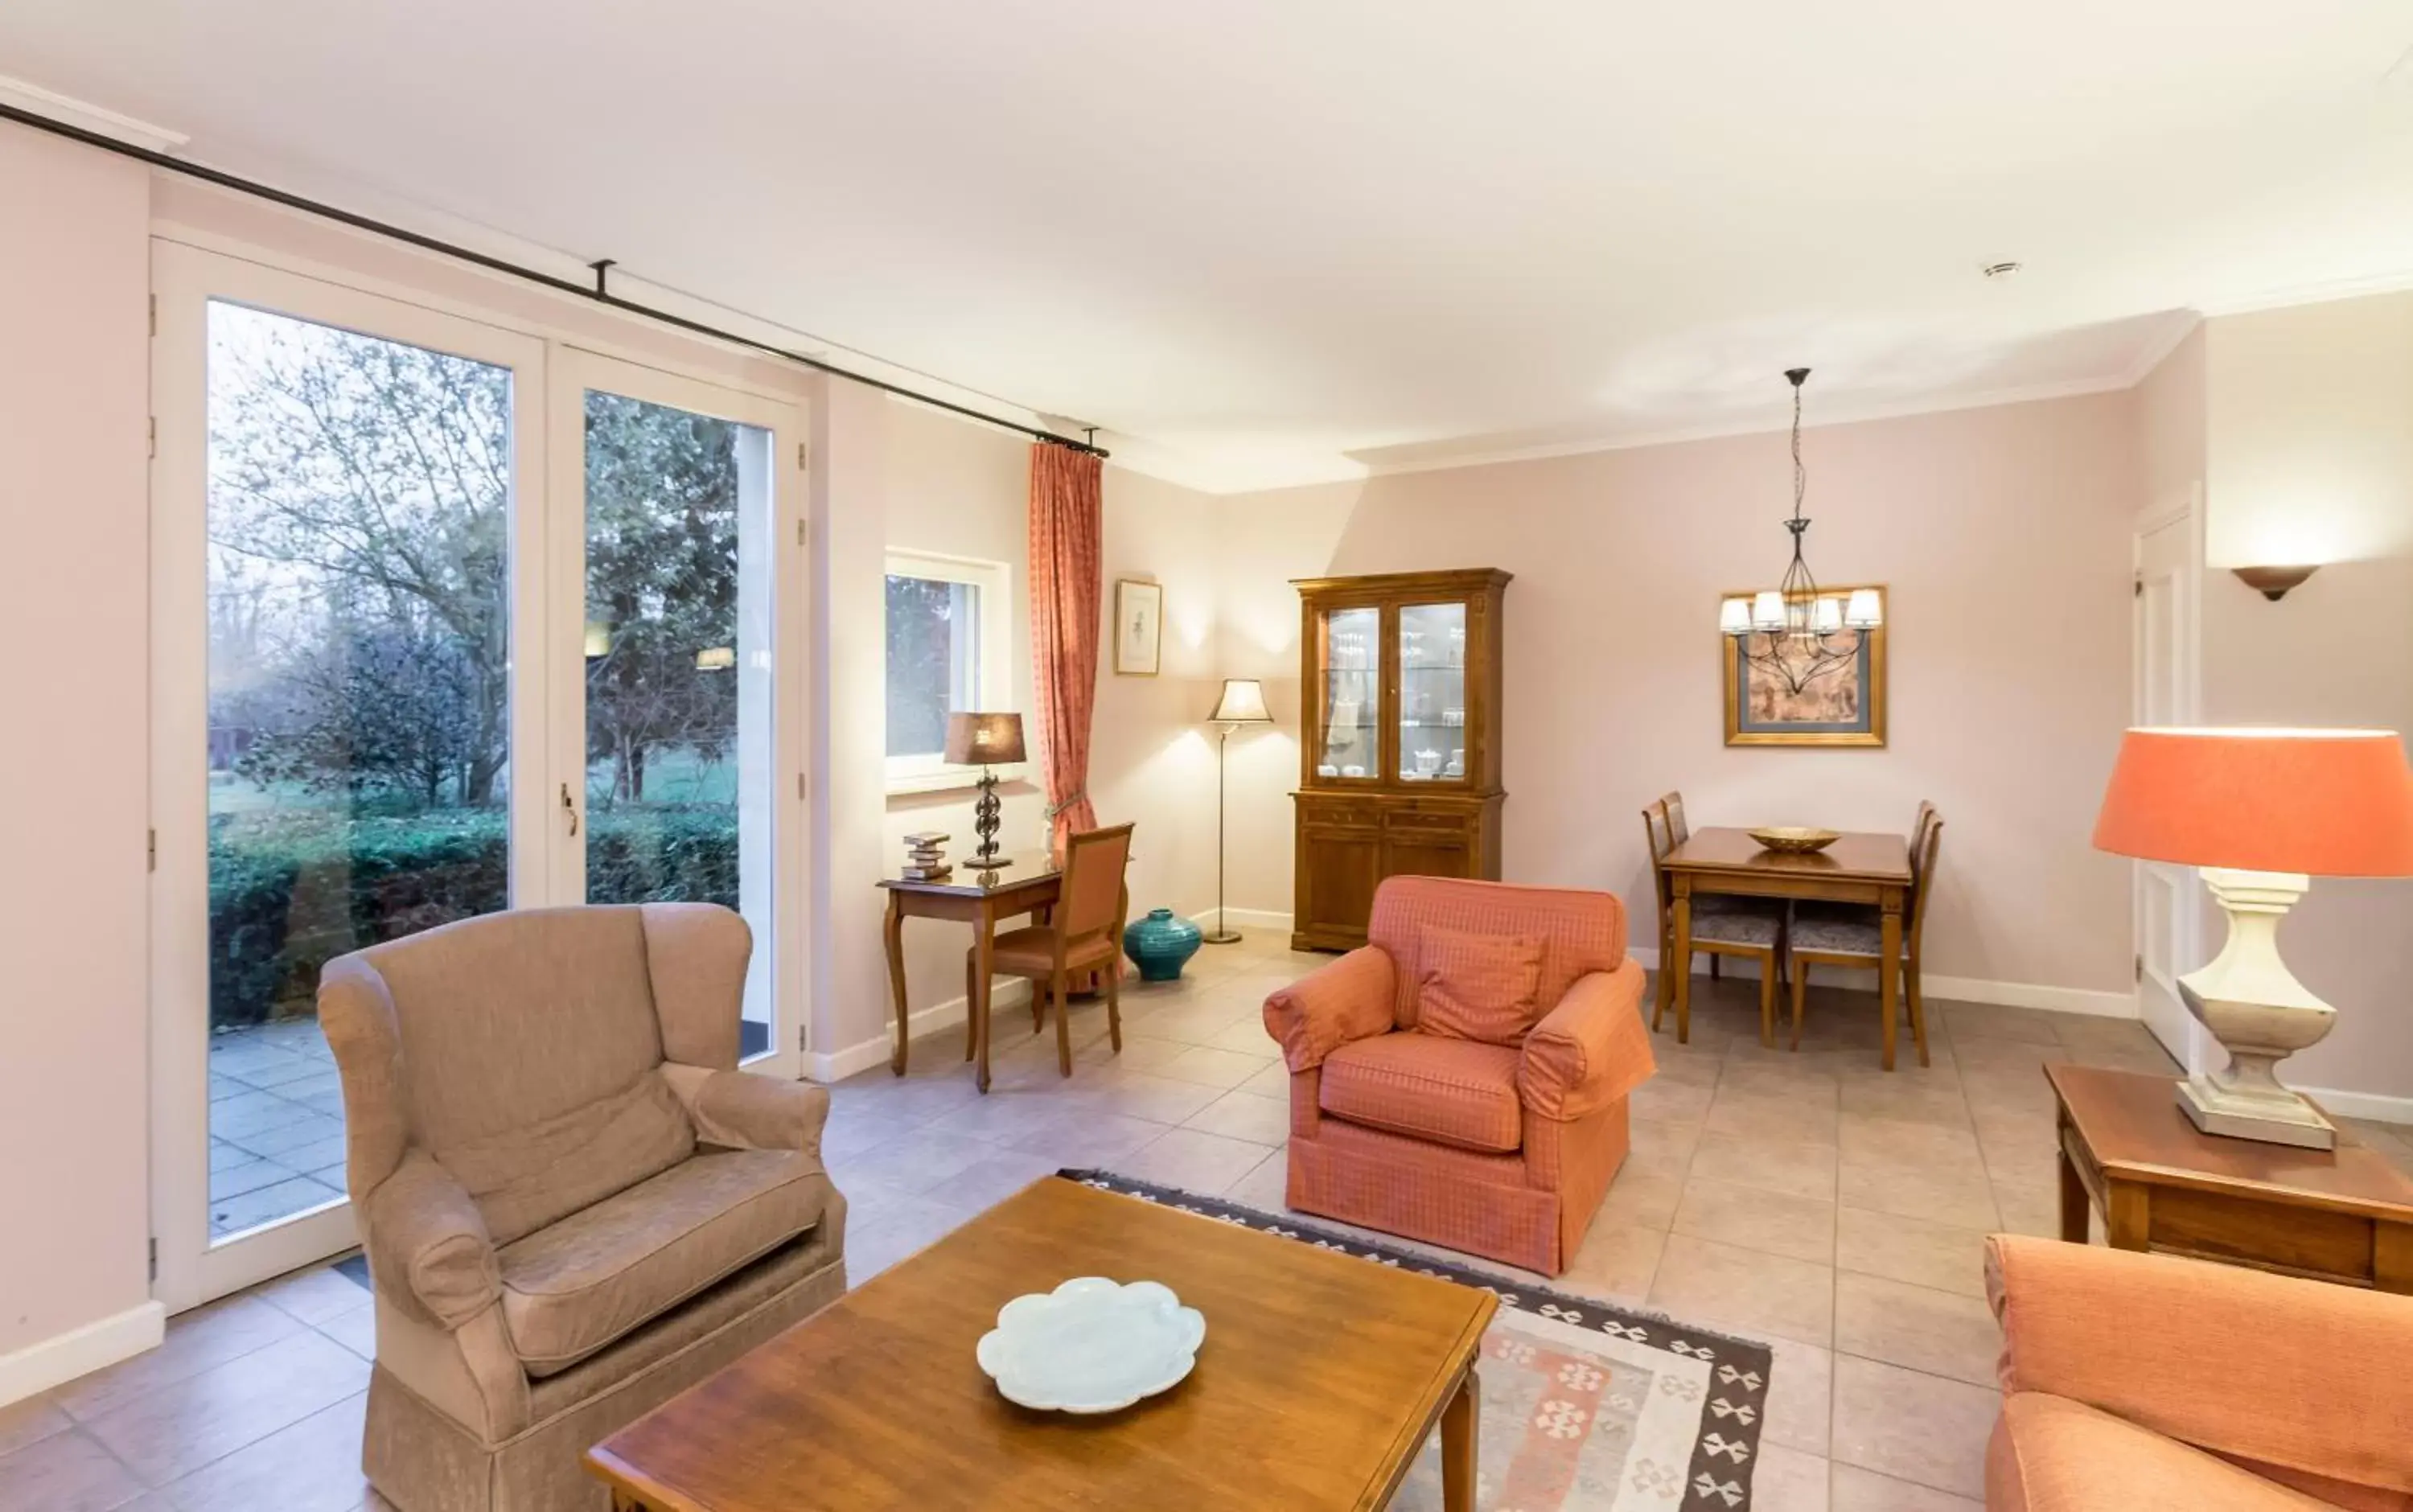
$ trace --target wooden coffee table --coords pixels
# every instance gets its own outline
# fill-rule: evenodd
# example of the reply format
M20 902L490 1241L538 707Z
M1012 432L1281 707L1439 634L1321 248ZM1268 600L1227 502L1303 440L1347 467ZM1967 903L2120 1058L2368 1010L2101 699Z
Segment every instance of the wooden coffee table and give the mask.
M1387 1503L1437 1423L1442 1430L1445 1506L1471 1512L1475 1472L1476 1350L1498 1303L1492 1294L1047 1177L589 1450L587 1466L612 1487L615 1507L667 1512L806 1512L977 1505L992 1509L1375 1509ZM1088 1418L1025 1410L1003 1400L974 1361L974 1345L1010 1298L1087 1274L1161 1281L1206 1315L1208 1329L1192 1375L1168 1392L1119 1413Z
M2108 1242L2117 1248L2174 1253L2396 1293L2413 1293L2413 1178L2379 1152L2356 1142L2342 1129L2335 1150L2323 1151L2204 1134L2178 1108L2172 1077L2056 1063L2044 1067L2058 1103L2063 1238L2086 1243L2091 1208L2103 1210Z

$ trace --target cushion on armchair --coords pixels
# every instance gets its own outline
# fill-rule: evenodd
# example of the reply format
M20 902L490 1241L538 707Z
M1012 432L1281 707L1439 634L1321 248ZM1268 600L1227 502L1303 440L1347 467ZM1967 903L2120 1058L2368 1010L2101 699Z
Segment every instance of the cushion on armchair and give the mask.
M1520 1148L1522 1115L1516 1076L1522 1058L1518 1049L1420 1033L1391 1033L1351 1042L1332 1051L1323 1061L1317 1101L1323 1112L1347 1121L1478 1151L1506 1153Z
M1543 1012L1536 1001L1544 940L1538 935L1513 936L1479 933L1429 924L1421 930L1416 1029L1428 1034L1500 1045L1517 1045Z
M710 1149L499 1250L503 1316L513 1348L530 1377L551 1376L592 1354L817 1224L826 1186L819 1160L797 1150Z

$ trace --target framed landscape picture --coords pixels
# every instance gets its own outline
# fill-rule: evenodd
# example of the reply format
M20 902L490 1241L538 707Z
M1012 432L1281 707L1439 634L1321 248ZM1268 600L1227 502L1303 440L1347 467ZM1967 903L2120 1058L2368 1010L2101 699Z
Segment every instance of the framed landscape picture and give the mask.
M1133 579L1118 579L1116 584L1114 671L1118 674L1155 675L1160 672L1162 628L1162 587L1159 583Z
M1825 638L1825 645L1843 658L1798 682L1766 664L1772 639L1762 632L1740 638L1720 634L1725 744L1731 746L1885 747L1887 739L1887 641L1892 618L1881 586L1876 587L1884 624L1867 630L1841 630ZM1867 585L1820 589L1820 597L1843 597Z

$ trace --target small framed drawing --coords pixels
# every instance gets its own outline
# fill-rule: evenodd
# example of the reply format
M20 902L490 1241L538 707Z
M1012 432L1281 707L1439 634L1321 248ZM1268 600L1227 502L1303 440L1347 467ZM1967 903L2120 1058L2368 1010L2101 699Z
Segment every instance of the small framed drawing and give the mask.
M1883 747L1887 744L1887 644L1890 615L1884 613L1885 588L1876 586L1882 625L1867 630L1835 630L1813 643L1822 655L1813 655L1809 645L1755 632L1747 636L1720 635L1726 746ZM1820 588L1821 599L1846 600L1855 589Z
M1134 579L1118 579L1116 584L1115 607L1116 631L1114 671L1119 674L1154 676L1160 672L1162 586L1158 583Z

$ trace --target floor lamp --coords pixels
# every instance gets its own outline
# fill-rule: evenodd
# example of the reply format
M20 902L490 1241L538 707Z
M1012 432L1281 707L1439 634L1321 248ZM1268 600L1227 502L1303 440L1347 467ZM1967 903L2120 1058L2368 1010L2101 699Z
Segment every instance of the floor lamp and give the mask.
M1237 726L1272 723L1259 679L1225 679L1221 697L1209 719L1221 727L1218 750L1218 865L1217 929L1202 938L1206 944L1226 944L1239 941L1242 936L1229 926L1224 906L1224 863L1225 749L1230 735Z

